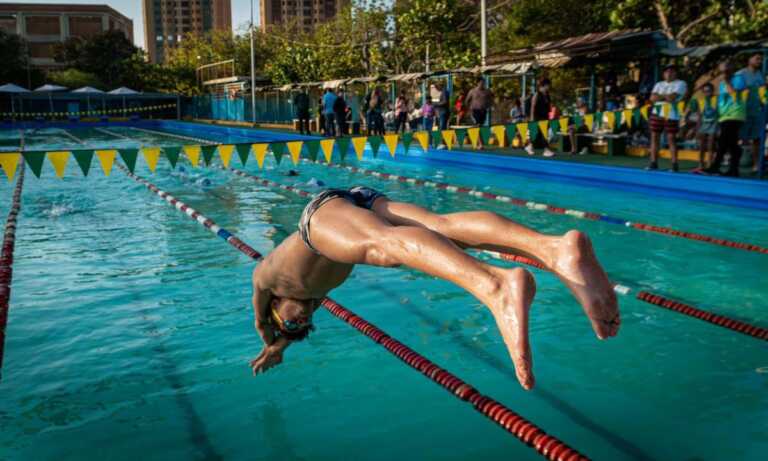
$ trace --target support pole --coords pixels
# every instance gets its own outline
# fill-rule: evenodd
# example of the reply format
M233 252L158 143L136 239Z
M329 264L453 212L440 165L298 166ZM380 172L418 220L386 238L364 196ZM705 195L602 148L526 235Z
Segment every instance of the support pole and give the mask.
M254 5L253 0L251 0L250 5L251 10L250 11L251 15L250 24L250 53L251 75L251 96L252 122L255 127L256 121L256 111L255 88L255 67L254 44Z

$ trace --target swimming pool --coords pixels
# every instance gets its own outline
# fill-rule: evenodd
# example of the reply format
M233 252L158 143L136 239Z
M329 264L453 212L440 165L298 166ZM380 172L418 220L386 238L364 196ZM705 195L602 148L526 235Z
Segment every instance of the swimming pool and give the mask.
M17 234L13 286L0 405L0 459L81 459L85 457L167 459L539 459L535 453L323 310L317 313L318 330L307 342L291 347L282 366L254 379L246 363L261 350L249 307L251 262L116 170L108 179L96 170L85 180L71 161L63 181L47 169L39 180L28 174ZM768 353L764 342L628 298L620 298L624 325L618 338L598 343L575 302L555 278L537 270L538 293L532 310L531 329L537 388L523 392L489 314L461 289L407 270L360 267L333 297L407 344L594 459L761 459L768 446ZM768 256L522 208L302 162L299 177L284 176L291 163L268 160L263 172L250 160L245 170L308 190L311 177L333 186L361 184L379 188L395 199L411 201L444 212L478 207L499 212L545 232L560 233L576 226L589 234L612 279L655 290L709 310L768 326L768 292L764 285ZM475 187L577 209L584 209L768 246L768 212L683 200L423 162L402 162L366 156L364 167ZM188 170L188 174L173 173L163 160L152 177L140 160L137 172L196 208L265 254L293 231L306 199L215 169ZM178 145L178 138L147 133L125 126L105 128L126 138L72 131L73 135L95 147L168 143ZM24 138L28 148L75 148L64 134ZM231 133L207 132L205 137L224 142L242 142ZM2 184L1 214L6 214L13 185ZM274 133L254 132L254 140L274 139Z

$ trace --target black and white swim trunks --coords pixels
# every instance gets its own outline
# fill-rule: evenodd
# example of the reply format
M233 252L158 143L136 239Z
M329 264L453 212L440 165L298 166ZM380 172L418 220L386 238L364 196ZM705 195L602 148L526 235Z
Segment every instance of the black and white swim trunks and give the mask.
M348 190L340 189L331 189L325 190L315 195L312 199L306 206L302 213L299 223L299 232L302 239L309 249L316 254L320 254L314 247L310 240L310 224L313 214L326 203L331 200L340 198L346 200L360 208L371 210L375 201L380 198L387 196L371 188L361 186L357 186Z

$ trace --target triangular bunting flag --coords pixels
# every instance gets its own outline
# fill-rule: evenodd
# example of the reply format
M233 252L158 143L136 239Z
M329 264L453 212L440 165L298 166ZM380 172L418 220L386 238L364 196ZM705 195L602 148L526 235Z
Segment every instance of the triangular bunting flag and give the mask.
M742 101L746 101L748 99L749 95L749 89L745 89L740 92L741 99Z
M767 91L768 91L765 86L761 86L758 90L758 94L761 102L762 104L766 104L768 101Z
M456 135L454 130L444 130L442 133L442 138L443 142L448 149L450 150L452 149L455 142L455 139Z
M318 155L320 147L320 141L316 140L310 140L304 142L307 152L309 159L313 162L317 160Z
M623 110L623 121L629 129L630 128L632 127L632 122L633 114L631 109L627 109Z
M376 158L378 154L378 152L383 141L381 136L372 136L367 138L369 144L373 155L375 159ZM395 142L396 144L396 139Z
M386 134L383 138L391 156L391 157L395 157L396 147L397 149L398 135L396 134Z
M521 138L524 144L527 140L528 136L528 126L526 123L522 122L516 125L517 132L519 133Z
M668 119L671 111L671 107L669 103L663 103L661 107L662 118Z
M586 126L589 132L592 132L593 130L594 119L594 115L592 114L585 114L583 118Z
M93 150L76 150L71 152L73 156L83 172L84 176L87 176L91 166L93 155Z
M229 168L229 166L234 149L234 145L219 145L218 150L219 156L224 167L225 168Z
M11 153L0 153L0 166L5 173L7 177L9 182L13 180L18 166L21 155L19 152L15 152Z
M462 148L464 146L466 137L467 135L467 129L465 128L458 128L454 130L455 132L456 140L456 144L458 148Z
M362 160L363 154L367 140L367 138L363 136L357 137L352 138L352 142L354 151L358 160Z
M486 126L483 126L479 128L479 132L480 138L482 141L484 145L488 145L490 141L491 131L490 132L490 127Z
M424 131L419 131L415 133L414 132L414 137L425 152L428 150L429 135L428 132Z
M336 143L337 151L339 152L340 158L342 162L344 161L348 152L350 143L350 139L345 137L341 137L336 139Z
M70 153L69 151L53 151L51 152L47 152L47 156L49 160L53 166L57 177L62 179L67 165Z
M685 101L681 101L677 103L677 113L680 117L685 111Z
M155 172L159 158L160 154L160 147L152 147L148 148L144 147L146 148L142 148L142 153L147 164L151 172Z
M505 124L506 138L509 145L512 145L517 133L517 130L515 124L507 124L506 126Z
M496 125L490 128L497 142L499 147L505 147L505 129L504 125Z
M528 129L528 133L529 139L531 143L535 142L538 136L539 132L539 126L537 122L529 122L527 125Z
M717 106L717 96L713 96L715 95L711 96L710 101L711 107L716 108Z
M412 132L406 132L401 134L401 143L403 144L405 152L407 153L409 149L413 139L414 133Z
M562 135L568 133L569 119L568 117L560 117L558 121L559 131Z
M201 149L199 145L186 145L182 147L185 154L188 158L192 166L193 167L197 167L199 163Z
M130 172L132 173L134 172L138 155L138 149L132 148L134 149L119 149L118 151L121 157L125 163Z
M236 150L242 166L245 166L251 149L251 145L246 143L244 144L239 144L235 145Z
M257 164L260 169L263 168L264 162L269 144L253 144L252 149L257 161Z
M303 141L292 141L286 143L286 145L290 154L292 161L294 165L298 165L301 152L303 144Z
M612 131L615 129L615 125L616 117L615 113L611 111L605 113L605 117L607 126L610 131Z
M324 139L320 141L320 145L324 155L326 163L331 163L335 140L331 138L332 139Z
M163 152L166 157L169 161L172 168L175 168L180 154L181 148L180 146L171 146L167 147L163 147Z
M276 142L270 144L270 148L275 158L277 164L279 165L284 154L286 150L286 144L283 142Z
M442 142L442 131L438 130L434 130L430 132L431 143L434 148L437 148Z
M538 127L538 132L542 134L542 135L545 140L549 138L548 133L549 126L549 122L546 120L542 120L537 123Z
M644 105L644 106L640 108L640 112L643 119L648 120L649 115L648 114L649 110L649 106L648 105Z
M467 133L471 144L474 149L478 149L479 135L479 128L475 127L467 129Z
M105 176L109 177L117 154L117 150L97 150L95 153L99 161Z
M209 166L214 156L217 146L215 145L201 145L201 150L203 157L204 162L206 166Z
M45 159L45 152L23 152L23 157L35 176L39 178L41 174L43 163Z

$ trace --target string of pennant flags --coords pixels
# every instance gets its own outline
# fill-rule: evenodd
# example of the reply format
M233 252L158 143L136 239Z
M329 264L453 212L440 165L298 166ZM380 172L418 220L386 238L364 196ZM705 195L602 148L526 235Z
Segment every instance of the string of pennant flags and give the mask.
M67 112L1 112L0 117L79 117L86 116L109 115L144 112L148 112L167 109L176 108L176 103L164 104L138 107L87 111Z
M361 161L367 144L376 158L384 145L393 158L399 144L407 151L414 142L426 152L430 146L444 145L449 150L469 144L476 150L481 143L488 145L492 137L501 148L518 136L523 140L536 138L540 132L566 133L571 124L577 127L586 126L591 132L595 126L604 127L612 131L624 126L630 127L649 117L649 107L566 116L557 119L514 123L510 124L441 130L409 132L379 136L361 136L259 143L219 144L188 138L196 144L178 146L102 149L91 149L7 152L0 153L0 167L8 179L12 180L19 162L22 158L37 178L41 176L46 157L58 178L63 178L70 159L74 158L83 174L87 176L96 157L103 173L109 177L115 160L119 156L130 171L134 172L140 154L151 172L155 171L162 155L174 168L183 153L193 167L199 166L201 161L208 167L217 155L223 165L228 168L235 152L244 167L251 154L255 158L259 168L263 168L266 157L270 152L279 164L284 156L289 156L294 165L298 165L303 153L309 160L316 161L322 155L327 163L333 163L335 152L337 161L344 161L351 149ZM681 101L674 110L671 103L661 104L661 116L668 116L671 110L685 111L686 103ZM760 90L761 100L765 103L766 93L763 86ZM694 98L701 107L708 101ZM746 89L741 96L749 97ZM716 104L714 95L711 104Z

